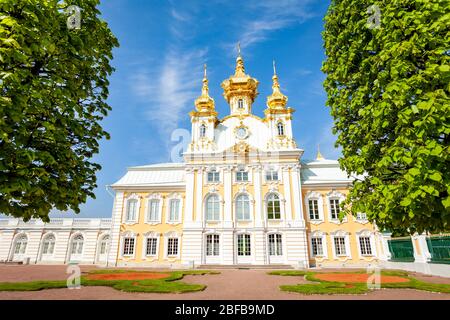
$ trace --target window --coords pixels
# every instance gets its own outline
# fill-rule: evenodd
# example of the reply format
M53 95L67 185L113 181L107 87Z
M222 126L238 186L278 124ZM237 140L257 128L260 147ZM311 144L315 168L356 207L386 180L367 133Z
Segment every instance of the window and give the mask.
M240 169L240 170L236 172L236 181L239 182L244 182L248 181L248 172L243 169Z
M220 203L218 195L213 194L215 195L211 195L207 198L205 207L206 211L206 220L209 221L216 221L220 220Z
M74 237L72 241L71 254L76 255L81 255L83 250L84 239L82 235L79 234Z
M137 212L138 200L136 199L129 199L127 202L127 209L126 220L129 222L136 221Z
M359 220L363 220L361 221L367 220L367 216L366 213L357 213L356 219Z
M318 200L316 199L309 199L309 214L310 220L318 220L320 219L319 214Z
M149 256L156 256L157 252L157 245L158 239L155 237L148 237L146 243L146 255Z
M203 123L200 127L200 137L205 137L206 135L206 127Z
M239 234L238 237L237 246L238 244L238 256L250 256L251 254L250 234Z
M174 256L178 255L178 238L170 238L168 239L167 256Z
M26 252L27 244L27 237L26 235L22 235L18 237L16 241L14 253L17 254L23 254Z
M335 252L337 256L345 256L346 254L345 236L337 236L335 237L334 238Z
M268 169L270 170L266 171L266 181L278 181L278 171L277 171L273 169Z
M156 222L160 220L159 217L159 203L160 203L159 199L150 199L148 203L148 210L147 221L150 222Z
M123 252L123 256L132 256L134 253L134 247L135 241L134 237L126 237L125 239L124 237Z
M362 236L358 238L360 239L359 240L361 255L372 255L372 251L371 246L370 237L366 236Z
M239 99L238 102L238 109L243 109L244 107L243 103L243 99Z
M51 255L54 253L55 239L54 235L49 235L45 237L45 238L42 245L42 254L45 255Z
M272 193L268 196L267 201L267 215L268 219L279 219L281 218L280 207L280 201L278 195Z
M340 212L339 199L330 199L329 202L330 202L331 218L332 219L338 219L339 213Z
M250 220L250 204L249 197L244 194L240 194L236 199L236 217L238 221L246 220Z
M279 122L277 125L278 135L280 136L284 136L284 126L282 122Z
M169 221L173 222L175 221L179 221L180 199L171 199L169 203Z
M220 180L220 176L219 172L218 172L214 169L213 169L207 173L207 179L208 183L212 183L219 182Z
M206 255L209 256L218 256L219 254L219 235L215 234L210 234L206 236Z
M108 235L107 235L103 237L100 243L100 249L99 251L100 255L103 255L107 253L107 249L109 240L110 239Z
M268 235L269 243L269 255L272 256L281 256L282 254L282 238L281 234L270 234Z
M312 255L315 256L323 256L323 248L322 237L313 237L311 238L312 250Z

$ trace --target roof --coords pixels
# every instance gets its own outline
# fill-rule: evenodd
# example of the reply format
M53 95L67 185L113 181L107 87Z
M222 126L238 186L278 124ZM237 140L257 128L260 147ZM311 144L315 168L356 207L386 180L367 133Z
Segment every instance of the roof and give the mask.
M307 185L334 184L339 183L347 184L352 182L356 178L352 177L349 177L346 172L340 169L339 161L335 160L324 159L320 160L308 160L302 161L301 174L302 184Z

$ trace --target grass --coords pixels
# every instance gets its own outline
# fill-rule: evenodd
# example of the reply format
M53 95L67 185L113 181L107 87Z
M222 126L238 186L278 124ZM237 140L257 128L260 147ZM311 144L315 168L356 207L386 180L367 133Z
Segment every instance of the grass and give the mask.
M81 286L108 286L120 291L133 292L162 293L180 293L200 291L204 290L207 286L199 284L191 284L180 281L185 275L193 275L218 274L219 272L200 270L174 271L172 272L160 272L169 274L168 277L161 279L135 280L96 280L90 279L86 276L93 274L129 273L146 272L150 272L148 271L118 270L95 270L81 276ZM37 291L46 289L67 288L67 282L63 280L54 281L51 280L47 281L13 282L0 282L0 291Z
M311 295L312 294L364 294L373 290L369 289L366 283L340 282L335 282L322 280L315 277L318 272L306 271L284 271L282 270L269 272L270 275L291 276L303 276L307 280L313 282L308 284L286 285L279 286L282 291L294 292ZM381 283L381 288L398 289L413 289L432 292L450 293L450 285L446 284L440 284L430 283L418 280L412 277L406 271L381 271L381 275L390 276L397 276L409 279L409 282L393 283ZM354 271L350 272L331 272L329 273L344 274L365 273L365 271Z

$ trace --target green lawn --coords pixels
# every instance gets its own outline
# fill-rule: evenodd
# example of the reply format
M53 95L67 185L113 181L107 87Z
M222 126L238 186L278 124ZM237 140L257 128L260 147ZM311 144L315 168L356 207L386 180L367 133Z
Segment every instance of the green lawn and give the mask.
M204 290L207 286L199 284L191 284L180 281L185 275L193 275L218 274L218 272L200 270L160 272L170 274L166 278L154 280L96 280L88 279L86 275L93 274L126 273L147 272L150 271L116 270L96 270L81 276L81 286L108 286L118 290L129 292L166 293L179 293L199 291ZM57 288L67 288L67 284L66 280L50 280L46 281L14 282L0 282L0 291L34 291Z
M282 291L295 292L306 294L364 294L373 290L369 289L366 283L338 282L325 281L317 278L315 276L318 272L306 271L295 271L289 270L287 271L274 271L269 273L270 275L293 276L303 276L305 279L315 283L308 284L286 285L279 286ZM397 276L409 279L409 282L395 283L382 283L380 288L396 288L413 289L433 292L450 293L450 285L446 284L439 284L423 282L412 277L405 271L381 271L381 275ZM342 273L344 274L365 273L365 271L353 271L351 272L329 272L332 273Z

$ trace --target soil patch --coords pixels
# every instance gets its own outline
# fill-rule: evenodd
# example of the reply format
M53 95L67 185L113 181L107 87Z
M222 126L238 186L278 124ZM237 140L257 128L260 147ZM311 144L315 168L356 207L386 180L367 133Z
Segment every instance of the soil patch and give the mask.
M359 283L366 283L370 275L371 274L357 273L345 273L341 274L337 273L321 273L319 274L315 274L314 277L320 280L336 282ZM381 275L381 283L399 283L411 281L409 279L397 276L393 276Z
M142 272L137 272L131 273L119 273L97 274L91 274L87 276L88 279L93 280L149 280L168 278L171 275L166 273Z

